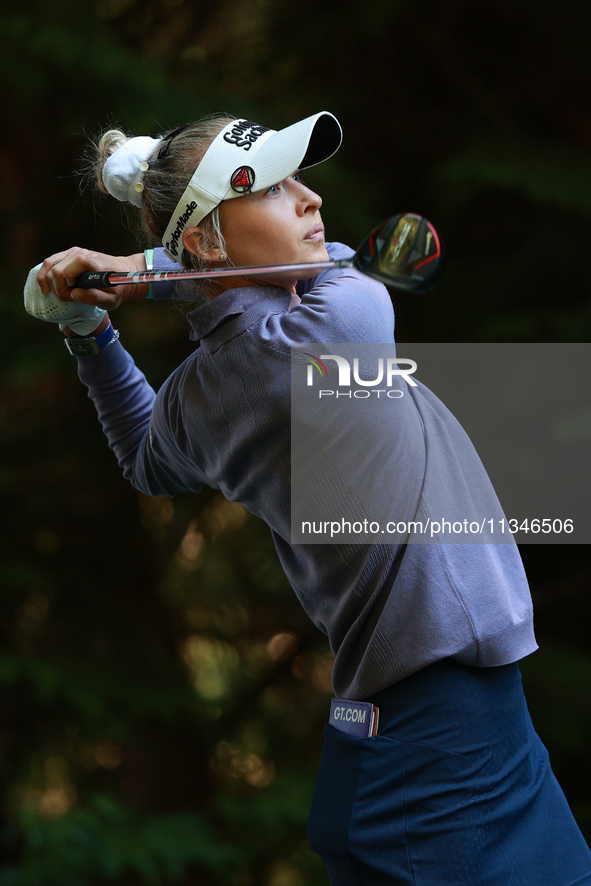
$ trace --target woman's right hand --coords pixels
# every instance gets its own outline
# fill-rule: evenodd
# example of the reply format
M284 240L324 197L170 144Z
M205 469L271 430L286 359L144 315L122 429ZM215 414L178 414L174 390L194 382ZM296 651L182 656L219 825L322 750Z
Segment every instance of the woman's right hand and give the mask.
M122 285L106 289L95 289L85 290L74 287L76 278L85 271L116 271L126 273L146 270L144 253L116 257L78 247L71 248L54 254L45 259L37 276L37 281L44 295L50 291L54 292L60 300L79 302L99 307L109 311L116 309L122 302L146 297L148 292L148 284L138 284Z

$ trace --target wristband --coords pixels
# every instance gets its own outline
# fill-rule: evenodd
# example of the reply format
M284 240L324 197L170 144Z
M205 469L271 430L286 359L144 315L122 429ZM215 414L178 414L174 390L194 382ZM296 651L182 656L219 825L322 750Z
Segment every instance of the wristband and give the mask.
M145 250L144 249L144 253L146 264L146 270L149 271L153 270L154 266L154 248L150 248ZM147 299L154 299L153 293L153 289L152 284L150 281L148 284L148 290Z

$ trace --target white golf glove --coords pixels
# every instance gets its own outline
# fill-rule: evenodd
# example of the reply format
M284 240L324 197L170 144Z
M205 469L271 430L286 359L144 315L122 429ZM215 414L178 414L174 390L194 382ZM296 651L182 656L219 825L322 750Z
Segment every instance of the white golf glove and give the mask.
M51 290L45 297L42 292L37 282L36 277L41 267L40 263L30 270L24 289L24 305L27 312L35 318L54 323L58 323L61 331L68 327L76 334L82 336L90 335L100 324L106 312L100 308L82 303L61 301Z

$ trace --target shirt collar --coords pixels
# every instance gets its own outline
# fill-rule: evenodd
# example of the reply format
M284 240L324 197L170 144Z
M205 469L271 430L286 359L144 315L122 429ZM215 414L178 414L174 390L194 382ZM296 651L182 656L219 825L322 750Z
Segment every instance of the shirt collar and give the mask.
M190 339L198 341L207 336L229 316L242 314L258 301L285 298L291 294L281 287L269 286L249 286L224 291L210 300L196 308L186 316L191 326ZM298 296L291 296L291 300L288 310L301 301Z

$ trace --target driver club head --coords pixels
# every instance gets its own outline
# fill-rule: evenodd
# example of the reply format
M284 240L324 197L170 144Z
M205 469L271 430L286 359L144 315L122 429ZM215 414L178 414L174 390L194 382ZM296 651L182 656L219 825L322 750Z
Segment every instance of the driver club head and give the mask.
M353 263L358 270L390 286L410 292L423 293L428 291L438 282L443 270L444 259L442 242L431 222L419 215L411 213L395 215L384 222L365 239L354 256Z

